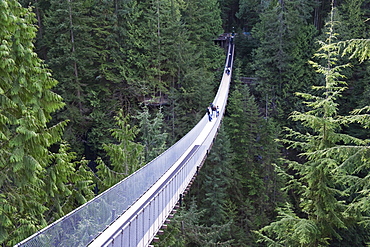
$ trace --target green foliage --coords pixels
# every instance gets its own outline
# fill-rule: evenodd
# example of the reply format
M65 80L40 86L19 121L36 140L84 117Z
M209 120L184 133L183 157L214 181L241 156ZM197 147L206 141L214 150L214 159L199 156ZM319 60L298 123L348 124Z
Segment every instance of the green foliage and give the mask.
M140 141L144 147L144 151L145 163L149 162L166 150L166 142L168 134L163 131L163 114L161 108L157 113L155 118L151 119L149 118L151 117L147 106L143 106L141 110L144 110L135 117L139 120L140 134Z
M241 20L244 25L243 30L244 31L250 32L252 28L259 20L259 11L260 13L262 7L261 5L261 1L257 0L243 0L239 1L239 10L237 14L238 19Z
M344 63L351 62L352 66L342 71L342 74L346 76L346 81L349 89L342 93L343 97L338 102L340 105L339 111L342 115L346 114L354 108L361 108L368 104L370 95L369 92L369 73L368 69L369 65L367 50L369 46L367 39L369 30L367 7L366 8L367 1L360 0L348 1L346 0L339 6L334 13L335 17L340 23L336 29L338 34L341 56L338 58ZM345 129L346 132L363 138L366 134L358 126L351 126Z
M198 215L196 220L188 230L189 219L184 220L180 226L175 226L176 232L169 228L170 233L164 237L165 241L162 246L181 246L188 245L197 246L202 245L211 246L209 240L205 241L203 232L209 229L230 229L215 233L219 242L218 245L251 246L255 244L255 238L250 231L266 224L269 216L272 212L277 201L277 183L273 169L269 164L277 157L276 143L272 142L274 129L268 127L266 120L260 119L257 107L252 96L250 96L247 86L243 85L232 92L228 109L230 116L227 121L228 136L222 126L211 152L191 190L192 194L196 199L197 209L190 207L185 214ZM186 242L175 243L169 239ZM174 234L181 237L173 238ZM208 234L209 238L213 236Z
M197 203L199 208L204 211L200 221L205 225L211 226L214 225L220 225L227 224L229 220L226 204L230 196L228 192L231 188L231 177L232 179L231 170L231 145L228 136L224 130L224 126L222 125L218 134L218 136L212 148L212 150L203 167L199 177L200 182L198 183L201 189L197 194Z
M51 114L64 106L62 98L51 90L58 82L51 77L50 72L34 52L33 41L36 35L36 28L33 24L34 16L30 9L23 8L15 1L1 1L1 22L0 37L1 41L0 50L1 61L0 80L0 158L0 168L1 172L0 181L0 243L4 246L12 246L35 232L49 222L58 218L80 204L91 198L91 174L80 164L72 160L76 158L74 154L69 152L67 143L58 144L62 139L63 130L67 123L66 121L50 124Z
M42 176L49 179L45 181L44 190L50 199L43 204L49 208L45 214L49 224L50 223L63 216L89 200L95 196L93 192L93 174L87 166L87 161L85 160L76 161L76 154L70 151L70 146L62 142L57 148L58 148L57 152L50 152L51 161L49 166L44 171Z
M163 150L165 135L160 130L166 126L174 143L204 115L204 110L213 97L224 58L222 49L210 44L222 31L221 19L227 32L236 23L238 30L252 30L250 37L238 37L238 56L250 56L249 60L240 62L243 72L258 78L256 100L244 87L238 86L230 99L230 118L225 121L232 145L231 162L226 140L222 141L225 149L215 149L208 162L213 168L203 180L206 190L200 192L205 209L192 226L230 223L230 233L234 246L252 245L255 237L249 234L251 230L264 226L273 215L272 208L279 202L278 181L270 164L276 162L277 146L273 142L277 130L270 116L277 117L280 123L289 123L285 113L294 111L285 143L303 154L295 159L306 163L291 162L285 178L290 179L286 189L294 204L280 210L279 220L263 230L271 235L265 237L272 243L275 237L287 245L334 243L327 236L335 235L354 240L356 229L361 233L361 240L366 240L368 221L360 215L368 215L368 152L366 148L367 129L362 130L360 126L369 127L368 104L370 96L368 61L368 0L347 0L337 1L341 23L340 37L346 39L335 46L327 44L320 55L316 58L331 66L312 63L321 74L318 80L306 62L315 46L313 40L323 15L330 6L327 1L303 0L226 1L212 0L100 1L34 1L39 31L36 42L39 55L45 58L59 84L50 77L50 73L32 51L36 33L34 16L13 1L1 1L0 86L0 170L0 239L5 239L10 231L12 240L4 245L12 244L66 213L91 197L91 174L86 161L77 161L85 154L91 161L98 157L99 188L104 189L114 184L142 165L144 154L140 152L144 147L146 162ZM132 115L140 109L140 100L164 98L162 110L153 119L145 109L138 115L141 130L129 127L132 121L121 116L118 130L112 118L119 108ZM221 236L202 237L210 228L192 227L198 230L179 240L178 245L189 243L209 245ZM352 67L337 65L348 58L358 58L360 62ZM264 106L267 119L262 121L254 101ZM222 166L228 162L236 180L228 180L229 170ZM341 74L347 77L348 91L339 81ZM61 141L64 127L64 134L75 153L69 152L69 145ZM330 56L340 45L342 58ZM361 108L349 116L340 116L355 107ZM293 96L297 90L307 103ZM342 215L344 207L352 217ZM316 79L318 87L310 88ZM65 98L65 107L58 94ZM256 77L250 72L253 66ZM139 139L143 146L134 142ZM321 201L312 206L314 200ZM211 210L219 212L218 217Z
M121 110L115 118L117 124L119 128L111 129L112 136L117 140L117 144L112 143L108 144L104 144L103 148L106 152L109 158L110 163L105 162L100 158L97 159L98 166L97 167L98 171L96 172L98 179L98 186L100 191L103 191L112 186L137 170L143 165L143 153L144 145L134 142L139 130L134 126L130 126L129 121L129 116L123 116L123 111Z
M123 81L124 75L123 71L127 71L126 62L128 54L123 51L122 47L126 40L122 38L126 28L126 18L131 18L133 10L134 3L123 3L105 2L97 1L68 1L64 3L57 1L51 1L43 10L44 15L40 17L45 26L40 42L46 47L47 62L60 82L57 88L58 93L63 97L66 103L66 107L56 115L56 119L71 119L70 124L66 130L65 137L71 143L73 148L81 157L84 153L90 159L94 159L98 153L101 157L105 153L101 148L103 143L112 143L108 130L112 127L111 119L118 108L127 106L129 101L126 96L132 92ZM123 11L120 9L128 9Z
M224 55L220 52L222 51L219 47L210 45L213 39L223 32L222 27L222 23L220 10L218 1L212 0L189 0L183 13L183 18L186 25L185 26L189 31L189 39L192 44L202 48L197 50L197 59L194 67L199 67L204 70L219 68L224 59Z
M260 104L266 105L267 111L267 116L272 116L278 118L282 123L286 122L286 112L290 112L295 109L303 109L301 102L292 97L293 93L297 91L307 91L314 76L307 63L307 61L312 54L314 45L312 41L316 33L314 26L309 24L310 14L313 9L313 1L290 0L290 1L271 1L266 6L262 7L263 11L260 15L260 22L255 25L251 36L259 41L259 47L255 49L253 65L258 82L256 87Z
M338 18L341 23L341 25L337 27L339 33L343 40L349 40L355 38L367 38L366 31L368 28L367 20L366 19L368 14L366 8L367 0L344 0L342 4L338 7L337 11L341 18Z
M41 0L34 3L41 29L37 40L38 48L59 81L57 91L64 99L67 105L55 115L56 122L70 118L70 124L66 127L65 136L79 156L85 155L88 159L95 159L97 155L104 157L105 153L101 148L103 143L107 144L113 141L108 131L112 126L111 118L120 107L132 115L139 109L140 101L156 98L164 99L164 104L169 103L169 107L163 107L163 113L168 122L174 141L180 138L203 113L204 106L210 101L215 85L213 71L219 67L223 60L222 50L209 44L222 32L220 13L217 0L187 2L162 0L150 1L68 1L64 3L56 1L45 2ZM199 102L198 95L205 99ZM189 100L193 96L198 100ZM185 106L182 102L189 102ZM174 115L178 111L180 115Z
M180 210L175 216L168 228L169 235L164 235L163 239L159 243L154 245L155 246L205 246L209 247L214 246L228 246L232 245L232 241L224 241L219 237L229 232L230 224L227 224L219 226L215 225L209 226L200 225L200 218L203 214L203 212L199 210L194 202L190 202L189 209L187 210Z
M221 15L223 24L222 24L224 32L230 32L234 29L233 28L238 26L243 23L243 18L241 18L238 14L239 9L241 9L241 7L239 3L241 1L237 0L218 0L221 11Z
M356 58L360 60L360 62L362 62L369 59L370 57L370 53L369 49L370 45L370 40L368 39L350 39L352 40L342 41L338 43L344 47L343 51L343 55L345 55L350 54L350 58Z
M291 246L328 246L334 237L339 243L343 237L339 234L345 229L351 229L368 215L368 211L357 208L358 202L361 201L364 182L362 173L367 174L369 164L367 160L368 153L366 145L367 141L341 133L341 127L359 119L363 120L364 116L339 116L338 111L338 105L337 100L345 89L345 82L341 81L342 76L339 72L348 65L338 65L339 47L335 40L335 34L334 9L333 9L327 31L327 38L325 42L320 42L321 47L315 56L323 65L316 62L311 62L316 71L324 76L324 83L312 88L318 91L317 96L305 93L297 93L306 100L305 104L312 110L305 112L293 112L290 117L295 121L299 121L311 131L301 133L287 128L286 139L281 140L291 148L300 150L305 162L301 163L290 161L286 161L289 165L290 173L295 172L295 176L288 176L286 190L294 194L293 207L289 206L280 210L280 215L277 221L262 229L259 233L262 241L266 242L268 246L279 246L287 244ZM354 194L359 195L357 199L352 198Z
M197 206L202 213L199 219L199 224L207 226L221 226L227 224L229 224L232 219L228 214L228 210L227 203L232 195L228 193L231 188L232 173L231 168L231 157L230 142L222 124L219 133L210 153L201 170L195 182L191 191L195 198ZM230 240L231 235L227 233L219 236L223 241Z
M218 82L219 71L215 72L223 64L224 60L223 50L216 46L211 45L214 39L222 32L221 23L220 11L218 7L218 1L212 0L203 1L195 0L189 0L186 4L182 4L180 10L181 15L180 24L177 30L170 35L178 35L176 45L171 48L176 53L171 56L171 59L175 59L174 63L177 67L177 76L171 79L172 83L169 93L169 99L170 107L164 109L164 115L170 119L168 132L170 133L172 141L176 141L192 128L200 118L204 116L204 111L207 105L212 101Z
M317 236L319 232L318 228L314 221L297 217L290 206L288 205L284 208L280 208L278 214L277 221L270 224L271 225L266 226L259 231L254 231L260 238L258 242L264 243L268 246L274 247L283 246L317 246L313 244L317 241ZM267 236L274 236L271 238ZM266 234L262 234L263 231Z
M273 141L276 128L266 119L261 118L253 96L250 96L248 85L237 84L231 92L227 111L229 116L226 121L227 131L230 138L232 154L231 169L233 174L229 190L229 194L233 194L228 203L230 210L227 215L233 215L233 237L238 245L243 246L250 246L255 244L255 238L251 233L252 229L256 229L268 223L277 202L279 202L278 195L279 184L276 179L276 175L271 164L277 161L278 155L277 146Z

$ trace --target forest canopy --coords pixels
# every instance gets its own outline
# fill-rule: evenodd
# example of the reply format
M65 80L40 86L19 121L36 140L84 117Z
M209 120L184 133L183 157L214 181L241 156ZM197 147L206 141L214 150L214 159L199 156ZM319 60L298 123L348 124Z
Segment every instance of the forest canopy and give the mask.
M201 118L216 92L224 64L225 50L213 42L220 34L235 32L236 55L227 109L220 132L209 156L188 198L157 246L270 246L365 246L370 244L369 215L369 104L370 100L369 65L369 0L154 0L68 0L63 2L54 0L1 0L0 5L0 74L0 246L12 246L79 206L140 168L186 134Z

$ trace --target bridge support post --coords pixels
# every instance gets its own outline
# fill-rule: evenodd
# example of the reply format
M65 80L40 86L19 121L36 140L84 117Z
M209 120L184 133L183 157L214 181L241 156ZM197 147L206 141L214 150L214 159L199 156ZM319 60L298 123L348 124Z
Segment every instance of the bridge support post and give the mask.
M181 194L179 194L179 206L182 207L183 195Z

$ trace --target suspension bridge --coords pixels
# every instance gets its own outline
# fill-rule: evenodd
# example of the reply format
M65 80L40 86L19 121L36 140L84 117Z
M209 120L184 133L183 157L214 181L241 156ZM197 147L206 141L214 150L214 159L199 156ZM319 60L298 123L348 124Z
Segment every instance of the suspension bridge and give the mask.
M234 46L231 39L227 47L227 53L225 67L218 91L212 104L219 106L219 116L209 121L207 114L199 121L195 127L176 143L152 161L131 175L73 211L19 243L14 247L80 247L84 246L95 247L143 247L150 246L152 242L157 240L157 236L166 226L182 199L189 189L199 170L203 164L210 150L215 139L225 111L231 78L234 53Z

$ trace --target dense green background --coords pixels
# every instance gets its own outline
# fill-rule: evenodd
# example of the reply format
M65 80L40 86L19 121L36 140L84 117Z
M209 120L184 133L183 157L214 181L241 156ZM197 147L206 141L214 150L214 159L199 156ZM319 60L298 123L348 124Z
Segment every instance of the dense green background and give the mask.
M232 82L226 114L218 138L189 195L158 246L365 246L370 243L369 216L369 106L370 92L369 75L369 0L64 0L39 0L25 1L1 0L0 5L0 212L0 245L11 246L59 218L127 176L151 160L184 135L205 113L205 109L214 96L223 70L226 52L212 41L221 34L236 30L236 54Z

